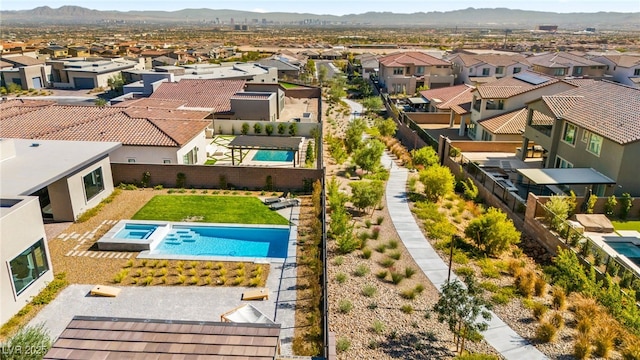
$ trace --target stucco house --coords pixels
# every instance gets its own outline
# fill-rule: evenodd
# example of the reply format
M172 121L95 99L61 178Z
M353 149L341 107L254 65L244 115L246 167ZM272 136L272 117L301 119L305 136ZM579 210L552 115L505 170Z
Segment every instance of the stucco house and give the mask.
M532 56L526 59L532 66L532 70L536 72L559 78L574 77L586 77L594 79L601 79L605 77L606 65L600 62L588 59L584 57L565 52L558 52Z
M109 154L118 149L122 144L115 142L79 142L1 138L0 143L0 180L2 184L0 195L0 261L7 266L0 267L0 324L4 324L23 307L54 278L43 222L43 218L55 221L72 221L85 211L95 206L112 193L113 187Z
M513 75L525 70L529 70L531 66L525 57L519 54L508 55L498 54L478 54L456 53L446 58L452 63L453 72L456 77L455 84L465 84L476 85L479 78L493 77L494 79L498 79L507 76Z
M379 58L379 77L380 85L385 88L389 94L403 94L412 95L416 93L417 89L426 86L430 89L452 86L454 81L454 76L452 72L452 67L450 62L437 58L422 52L414 51L396 53Z
M480 85L472 92L472 103L470 123L467 130L468 137L474 140L482 140L483 136L483 132L478 130L478 121L485 119L490 118L520 109L525 106L527 102L537 99L544 95L551 95L574 88L578 86L549 76L528 71L524 71L514 75L502 78L493 82Z
M45 88L50 85L51 71L51 66L45 65L45 61L33 57L21 55L8 54L2 56L0 60L7 65L0 68L0 77L2 86L7 86L12 83L19 85L24 90Z
M137 69L144 70L144 64L140 62L122 59L123 58L105 59L69 58L60 60L48 60L46 64L52 66L52 87L59 88L92 89L99 87L107 88L109 78L119 74L123 71Z
M544 148L545 168L591 168L616 182L616 186L612 188L605 185L598 185L592 190L599 196L612 194L619 195L626 192L634 196L640 196L640 178L638 174L638 158L640 158L640 113L637 108L640 103L640 90L611 82L602 81L572 89L552 95L543 96L528 103L529 108L522 149L526 149L531 140Z
M123 146L112 152L110 156L112 162L162 164L203 164L206 160L206 130L211 127L211 120L205 120L210 111L196 111L173 108L162 103L127 104L123 107L67 106L51 104L52 102L11 100L0 104L3 115L0 119L0 137L46 140L93 141L120 142Z
M611 80L626 85L636 87L640 87L640 54L620 54L618 55L605 55L593 57L592 60L605 64L607 67L606 74L611 75Z

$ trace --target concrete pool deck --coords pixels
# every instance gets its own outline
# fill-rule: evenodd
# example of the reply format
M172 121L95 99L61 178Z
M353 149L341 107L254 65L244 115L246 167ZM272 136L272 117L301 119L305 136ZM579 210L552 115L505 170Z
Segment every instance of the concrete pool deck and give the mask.
M254 288L238 287L227 287L163 286L141 287L128 286L118 287L122 290L117 297L96 297L88 294L94 285L71 284L65 289L30 321L29 326L43 323L53 340L58 337L74 316L98 316L118 318L134 318L167 320L220 321L220 315L244 303L250 303L275 322L281 324L281 350L283 355L291 355L295 323L295 311L297 282L296 239L289 240L287 260L283 263L271 263L269 274L265 286L270 289L269 300L259 301L241 301L242 292ZM293 224L291 231L297 234L300 206L288 209L287 216Z

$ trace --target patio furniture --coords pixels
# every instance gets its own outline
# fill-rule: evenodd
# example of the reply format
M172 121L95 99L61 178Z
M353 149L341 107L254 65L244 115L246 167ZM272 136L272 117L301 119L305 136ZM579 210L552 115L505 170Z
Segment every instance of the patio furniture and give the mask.
M274 322L259 310L250 304L243 304L221 315L221 322L247 323L274 324Z
M279 210L295 206L297 206L299 203L297 199L289 199L291 200L286 200L274 203L268 206L272 210Z
M575 214L574 216L575 220L579 222L583 226L585 231L594 232L609 233L614 231L614 228L610 220L603 214Z
M284 200L284 198L278 197L268 197L270 198L265 198L263 201L263 203L267 205L282 201Z
M113 297L115 297L120 293L121 289L109 286L101 285L96 285L95 287L91 289L90 294L94 296Z
M269 296L269 290L268 288L264 288L262 289L256 289L245 291L242 295L242 300L268 300Z

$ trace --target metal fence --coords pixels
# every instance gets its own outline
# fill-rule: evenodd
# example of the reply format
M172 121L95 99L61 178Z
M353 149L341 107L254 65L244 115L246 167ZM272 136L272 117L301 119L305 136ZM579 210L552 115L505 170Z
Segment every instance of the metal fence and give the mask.
M321 256L322 258L322 277L321 281L322 285L322 321L324 353L324 358L328 359L330 354L329 343L329 314L328 291L328 280L327 265L328 261L327 252L327 236L326 199L325 178L323 175L322 180L321 208L322 244Z
M382 99L389 115L392 116L395 121L401 124L405 124L407 126L421 139L429 146L433 148L434 150L438 151L438 140L433 137L412 120L402 111L397 108L388 94L384 93L385 94L381 94Z
M491 176L482 168L477 164L460 154L459 157L460 158L459 163L467 173L479 182L486 189L499 199L514 213L523 220L526 209L526 200L521 197L513 187L507 187L509 183L506 182L505 179L498 179Z
M585 235L569 222L565 219L558 216L543 204L537 202L537 207L543 209L545 215L539 220L555 233L556 237L570 249L576 253L582 264L588 269L593 266L599 279L603 279L607 273L612 277L618 276L620 280L620 287L622 292L625 296L629 296L625 289L633 289L636 293L636 302L640 302L640 274L629 267L622 258L616 255L607 253L601 246Z

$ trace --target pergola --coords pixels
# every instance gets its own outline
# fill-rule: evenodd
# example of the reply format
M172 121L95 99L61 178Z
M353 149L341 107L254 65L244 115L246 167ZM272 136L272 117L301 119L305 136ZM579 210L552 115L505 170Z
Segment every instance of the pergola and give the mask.
M592 168L547 168L543 169L535 168L523 168L515 170L522 175L528 179L530 183L534 183L537 185L612 185L616 183L615 181Z
M300 163L300 151L304 138L302 137L290 137L268 136L252 136L242 135L234 138L228 145L232 152L232 165L235 165L235 150L238 150L240 156L239 163L241 163L250 150L266 150L289 151L294 152L294 158L293 165L296 166L296 156L297 158L297 162Z

